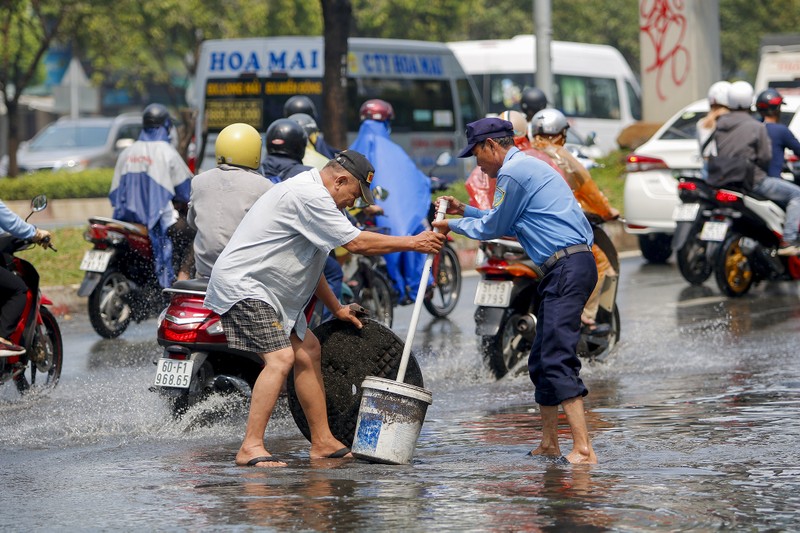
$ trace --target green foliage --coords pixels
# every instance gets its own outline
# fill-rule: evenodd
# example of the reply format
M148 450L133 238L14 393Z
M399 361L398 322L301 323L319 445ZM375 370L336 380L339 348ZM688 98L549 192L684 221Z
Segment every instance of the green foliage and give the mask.
M602 166L591 169L591 175L598 186L608 199L612 206L619 210L622 214L623 208L625 162L626 154L619 150L613 152L597 161Z
M0 197L3 201L20 200L29 200L38 194L46 194L48 199L77 198L102 198L108 196L114 169L104 168L102 169L90 169L79 172L61 171L42 171L13 178L6 178L0 179Z
M34 264L40 275L42 287L79 284L85 273L78 268L86 250L90 249L91 245L84 240L83 233L87 231L85 227L69 227L50 230L53 236L52 244L59 251L46 250L38 246L19 253L23 257Z

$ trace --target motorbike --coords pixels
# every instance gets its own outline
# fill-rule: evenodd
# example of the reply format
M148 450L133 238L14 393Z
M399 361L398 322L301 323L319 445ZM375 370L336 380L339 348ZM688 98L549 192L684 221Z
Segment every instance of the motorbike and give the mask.
M169 302L158 318L157 341L164 349L162 357L156 361L156 370L152 390L156 390L168 398L176 415L181 415L191 406L200 401L213 392L228 394L235 393L249 399L252 389L264 363L257 354L229 348L219 315L203 306L208 281L201 278L176 282L163 292L169 296Z
M89 218L89 226L84 238L94 246L86 251L79 268L86 273L78 292L78 296L88 296L88 312L92 327L103 338L116 338L124 332L132 320L139 322L158 315L167 303L155 273L153 252L147 228L143 225L98 216Z
M711 212L717 205L715 197L716 192L699 174L684 174L679 178L678 189L679 197L682 203L677 206L673 213L673 219L676 223L676 228L672 240L672 248L675 252L679 270L684 279L692 285L701 285L712 275L713 258L718 246L717 242L705 240L701 237L705 223L709 219Z
M752 192L746 192L733 188L721 188L716 191L715 198L718 206L711 211L709 220L705 222L702 234L702 239L717 243L719 247L713 257L713 268L716 282L721 292L730 297L740 297L747 293L753 285L763 281L800 280L800 256L778 256L777 251L780 244L785 216L784 210L772 201Z
M511 372L526 360L532 348L536 333L537 316L541 299L537 290L539 279L535 266L517 241L509 238L481 242L484 260L476 269L481 275L474 301L477 307L474 317L484 363L498 380ZM597 332L583 328L577 348L578 356L592 360L603 360L617 343L620 336L620 318L616 300L618 276L607 276L601 288L600 304L596 318ZM614 269L619 273L619 259L615 246L603 228L601 219L594 215L586 214L593 228L595 242L605 253Z
M54 387L58 383L63 365L63 344L60 329L56 318L46 306L54 303L41 293L39 274L31 263L16 256L17 252L36 246L30 239L18 239L8 234L0 235L0 252L2 252L5 267L16 274L24 281L28 288L25 306L21 317L9 339L13 343L23 346L27 351L21 355L0 357L0 384L12 380L20 393ZM45 209L47 205L47 197L40 194L31 201L32 213ZM47 248L56 251L48 242Z

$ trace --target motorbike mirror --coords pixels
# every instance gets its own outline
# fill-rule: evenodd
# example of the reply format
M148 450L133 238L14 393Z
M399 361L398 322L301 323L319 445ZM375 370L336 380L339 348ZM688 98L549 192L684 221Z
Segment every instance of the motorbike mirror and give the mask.
M389 191L380 186L377 186L372 189L373 196L377 199L384 200L388 197L389 193Z
M596 138L596 132L592 131L593 132L589 132L585 139L585 144L588 146L592 146L595 144Z
M46 195L41 194L34 197L31 202L31 209L35 212L42 211L47 207L48 203Z

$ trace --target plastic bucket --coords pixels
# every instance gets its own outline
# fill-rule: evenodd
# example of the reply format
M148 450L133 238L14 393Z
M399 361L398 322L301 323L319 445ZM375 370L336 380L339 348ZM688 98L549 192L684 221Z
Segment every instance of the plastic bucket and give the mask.
M363 391L353 444L350 449L355 457L372 462L391 464L408 464L412 457L428 407L432 402L432 396L430 392L422 388L388 379L373 377L366 377L362 384Z

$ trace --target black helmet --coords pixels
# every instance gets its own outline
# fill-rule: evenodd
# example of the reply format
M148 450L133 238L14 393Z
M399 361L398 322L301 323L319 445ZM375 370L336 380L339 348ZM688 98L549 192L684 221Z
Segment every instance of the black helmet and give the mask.
M285 118L274 121L268 128L266 134L266 145L267 153L271 155L283 155L293 159L299 162L303 159L307 142L307 137L303 128L297 122Z
M520 101L520 109L530 118L539 111L547 107L547 98L543 91L537 88L527 88L523 90Z
M289 98L285 103L283 109L283 114L284 118L288 118L291 115L298 113L305 113L315 119L317 118L317 111L313 102L309 97L302 95L296 95Z
M756 99L756 108L761 112L779 110L783 102L783 98L777 90L770 88L761 92Z
M143 121L142 123L144 128L154 128L162 126L166 127L169 131L171 125L169 111L164 105L154 103L147 106L143 113Z
M296 122L303 128L309 138L314 133L318 133L319 128L316 122L310 115L303 113L296 113L289 116L288 118Z

